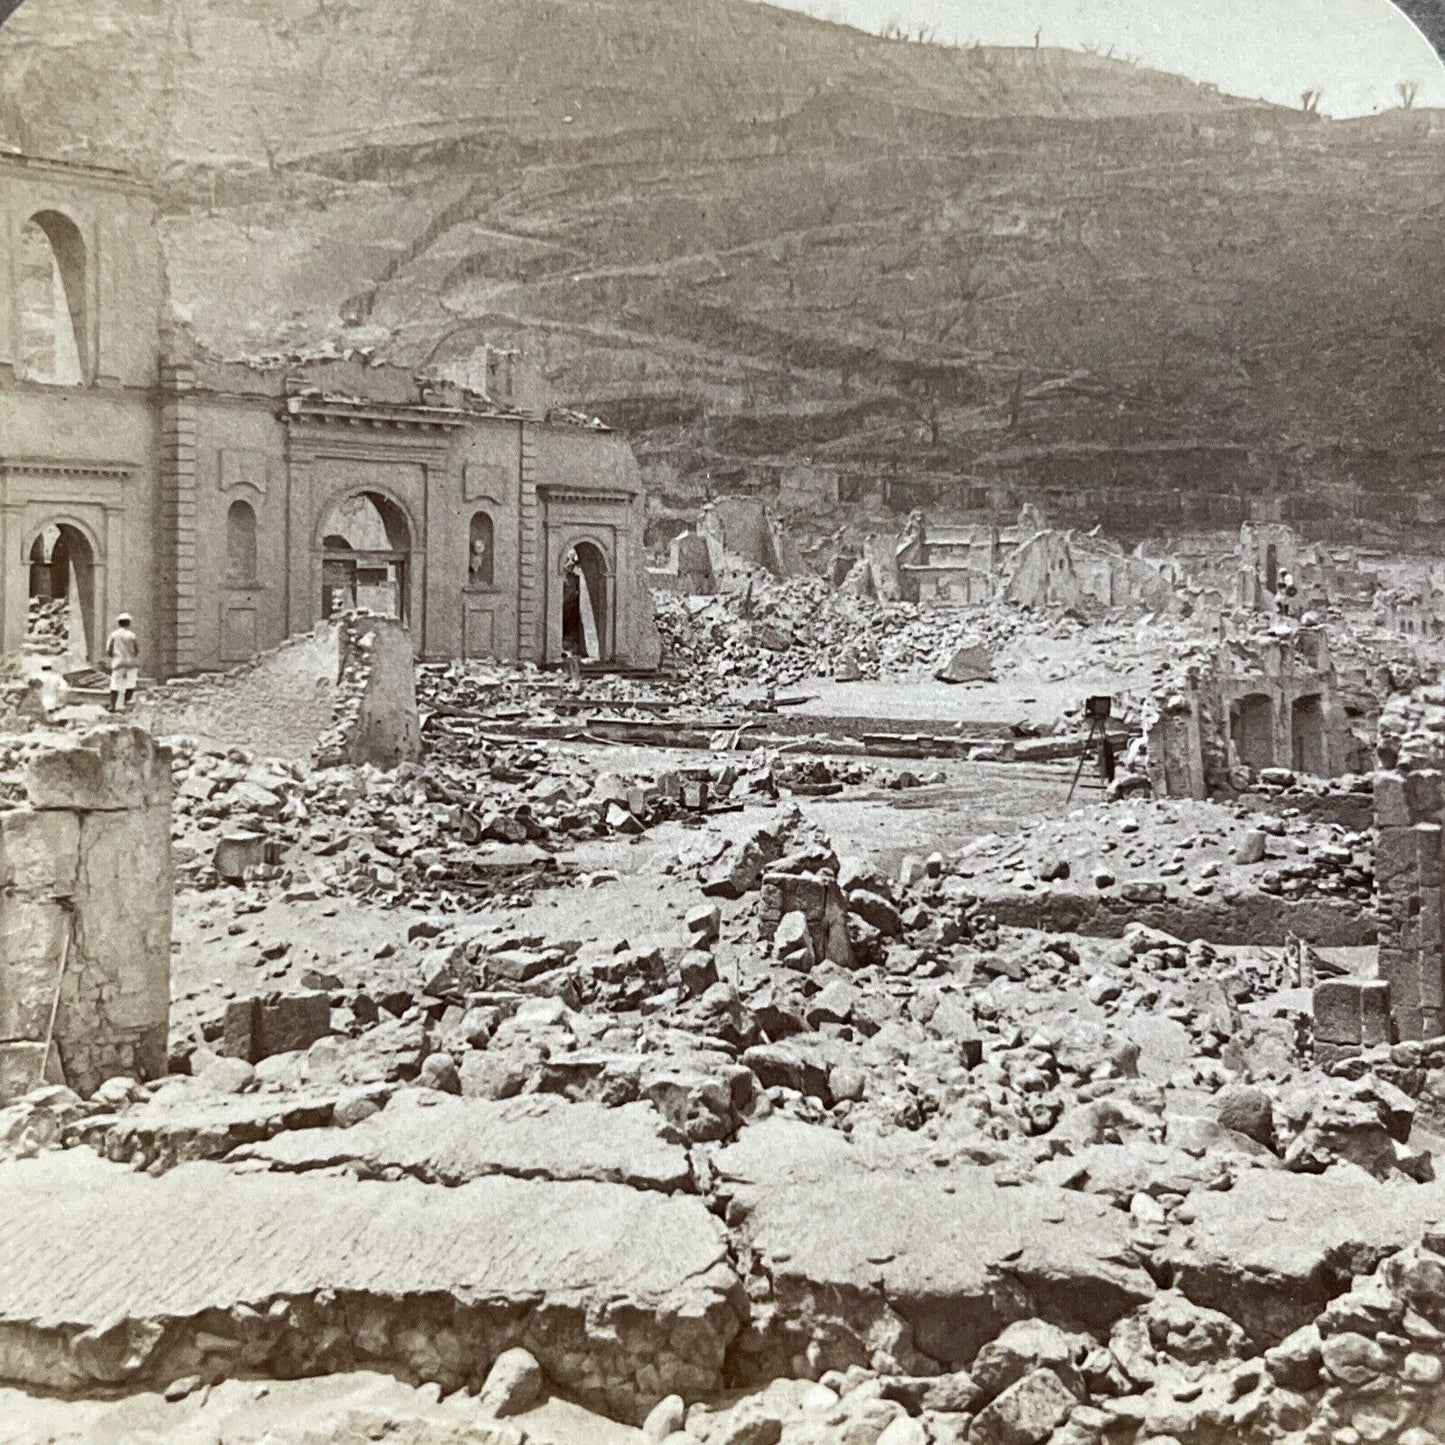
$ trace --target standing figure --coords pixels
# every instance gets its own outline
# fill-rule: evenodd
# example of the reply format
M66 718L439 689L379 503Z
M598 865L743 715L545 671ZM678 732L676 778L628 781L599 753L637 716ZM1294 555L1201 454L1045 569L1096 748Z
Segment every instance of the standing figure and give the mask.
M106 656L110 669L109 703L111 712L124 711L137 686L139 658L140 654L138 638L131 626L132 619L128 613L121 613L117 619L117 624L107 640Z
M1275 595L1276 609L1280 616L1287 618L1293 616L1294 600L1297 595L1297 588L1292 573L1286 569L1279 573Z

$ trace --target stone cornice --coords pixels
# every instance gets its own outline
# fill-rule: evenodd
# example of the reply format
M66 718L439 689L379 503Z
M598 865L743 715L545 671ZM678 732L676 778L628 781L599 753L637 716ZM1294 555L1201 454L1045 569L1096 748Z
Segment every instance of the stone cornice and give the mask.
M538 483L538 491L548 502L579 503L603 503L627 505L636 500L640 494L637 490L617 487L604 487L590 488L573 483Z
M286 405L284 416L288 422L354 430L451 431L464 426L471 420L465 412L456 409L428 407L419 405L394 407L364 403L360 404L291 398Z
M0 457L0 477L24 475L87 479L129 481L139 470L139 464L119 461L58 461L52 458Z

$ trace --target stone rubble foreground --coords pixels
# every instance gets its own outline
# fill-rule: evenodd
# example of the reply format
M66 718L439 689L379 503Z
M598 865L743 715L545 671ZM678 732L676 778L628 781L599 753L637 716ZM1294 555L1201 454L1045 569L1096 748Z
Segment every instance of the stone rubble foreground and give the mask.
M550 693L554 736L508 731L503 715L537 693L533 680L453 667L418 670L415 756L384 767L335 755L371 683L337 690L339 732L311 762L179 738L171 751L179 937L168 1055L100 1079L19 1090L0 1119L0 1376L36 1391L157 1399L175 1422L227 1407L242 1380L332 1375L363 1412L374 1373L403 1381L418 1439L564 1440L552 1412L573 1400L621 1439L882 1445L1430 1441L1445 1437L1445 1194L1431 1163L1445 1102L1445 1042L1367 1034L1356 955L1380 924L1372 779L1315 787L1280 769L1231 802L1128 797L890 861L834 845L827 821L948 793L949 768L731 749L610 762L587 728L597 713L655 716L655 686L615 680ZM150 748L142 732L21 734L6 744L4 773L20 810L81 804L66 779L94 753L106 807L110 748ZM242 961L231 976L195 977L225 940ZM7 845L5 909L26 898ZM342 941L354 919L377 931L366 947Z

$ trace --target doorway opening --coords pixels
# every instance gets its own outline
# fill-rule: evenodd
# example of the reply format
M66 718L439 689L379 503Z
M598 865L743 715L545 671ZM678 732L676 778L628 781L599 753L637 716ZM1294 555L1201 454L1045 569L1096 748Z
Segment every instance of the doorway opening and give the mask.
M1326 766L1322 701L1318 694L1297 698L1292 705L1291 719L1292 727L1292 763L1294 771L1315 776L1324 776Z
M54 523L43 526L34 538L28 551L29 575L26 650L62 659L71 668L84 667L98 648L95 611L95 555L86 535L70 523Z
M335 504L322 525L321 615L325 620L352 609L363 609L385 617L407 620L408 604L407 594L411 555L410 528L399 506L380 493L359 492Z
M1231 710L1231 736L1241 763L1255 772L1274 766L1273 715L1270 698L1262 693L1243 697Z
M611 657L611 641L608 628L607 567L602 551L596 544L584 541L570 549L563 561L562 648L564 655L592 661L605 661Z

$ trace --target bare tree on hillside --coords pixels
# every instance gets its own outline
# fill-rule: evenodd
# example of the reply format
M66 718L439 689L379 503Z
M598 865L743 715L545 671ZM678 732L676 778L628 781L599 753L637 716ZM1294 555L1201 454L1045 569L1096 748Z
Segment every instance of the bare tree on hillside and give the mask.
M936 389L926 381L918 380L909 385L906 398L910 410L918 422L927 430L929 445L935 447L939 445L941 434L941 419L940 402Z
M1407 111L1413 109L1419 90L1419 81L1402 81L1397 84L1396 89L1401 101L1401 108Z
M957 290L954 297L955 304L940 326L935 338L936 344L942 344L961 327L965 327L966 336L971 339L975 317L974 305L980 298L983 288L983 274L981 268L974 265L967 265L959 279Z
M1023 395L1024 373L1022 367L1016 375L1011 389L1008 407L1008 426L1010 430L1016 430L1020 424Z
M1307 89L1301 93L1301 103L1303 112L1308 115L1317 115L1319 106L1322 96L1322 91L1318 89Z

